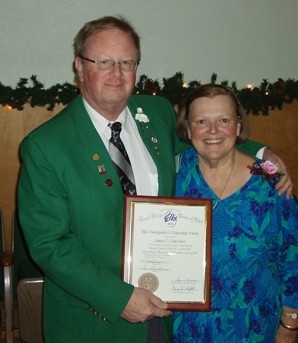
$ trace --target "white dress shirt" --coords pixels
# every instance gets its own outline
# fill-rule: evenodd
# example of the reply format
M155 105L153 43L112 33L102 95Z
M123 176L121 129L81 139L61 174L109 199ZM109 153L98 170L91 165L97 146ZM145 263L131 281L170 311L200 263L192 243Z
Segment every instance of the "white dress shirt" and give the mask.
M156 166L151 156L142 140L135 122L129 110L127 106L121 113L116 121L121 122L122 126L121 134L120 135L129 156L133 171L138 195L149 195L154 196L158 195L158 175ZM107 126L110 122L96 111L83 99L85 107L90 117L92 122L101 138L107 150L109 151L109 141L111 137L111 129Z

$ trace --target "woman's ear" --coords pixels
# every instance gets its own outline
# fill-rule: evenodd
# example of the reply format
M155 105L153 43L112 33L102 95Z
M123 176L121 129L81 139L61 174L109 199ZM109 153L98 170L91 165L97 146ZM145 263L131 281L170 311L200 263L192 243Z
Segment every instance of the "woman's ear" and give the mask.
M191 134L189 126L187 125L186 129L187 131L188 139L191 140Z

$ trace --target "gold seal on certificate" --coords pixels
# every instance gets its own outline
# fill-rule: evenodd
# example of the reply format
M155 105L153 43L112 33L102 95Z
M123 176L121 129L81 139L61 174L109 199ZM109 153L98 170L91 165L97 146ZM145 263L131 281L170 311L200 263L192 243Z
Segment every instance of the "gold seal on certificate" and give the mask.
M159 281L156 275L152 273L147 273L143 274L139 277L138 284L139 287L144 288L152 292L152 293L156 291L157 290L159 285Z

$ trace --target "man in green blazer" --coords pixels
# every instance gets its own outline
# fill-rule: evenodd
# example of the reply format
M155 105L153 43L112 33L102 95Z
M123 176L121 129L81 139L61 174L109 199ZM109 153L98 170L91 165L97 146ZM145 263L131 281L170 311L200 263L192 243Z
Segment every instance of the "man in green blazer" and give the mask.
M140 53L139 37L131 26L125 20L112 17L105 17L86 24L79 32L75 40L75 65L80 86L81 94L56 116L29 134L24 140L21 147L22 164L18 189L18 203L20 219L28 246L33 258L45 273L44 296L44 334L46 343L151 342L171 342L171 312L167 310L167 304L147 290L132 286L121 280L123 222L124 198L119 178L108 151L108 143L111 133L108 124L120 120L123 128L123 140L131 160L136 182L137 194L173 196L175 187L175 151L184 148L178 141L175 132L176 116L170 103L163 98L147 96L132 96ZM159 327L159 321L148 329L153 318L163 318L163 328Z

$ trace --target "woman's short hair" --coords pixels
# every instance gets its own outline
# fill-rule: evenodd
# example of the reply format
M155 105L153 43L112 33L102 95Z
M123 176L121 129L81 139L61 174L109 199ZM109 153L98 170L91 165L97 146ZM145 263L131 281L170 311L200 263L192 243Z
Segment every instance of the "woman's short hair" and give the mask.
M216 96L221 95L229 96L232 100L235 106L235 114L241 124L240 134L237 138L236 143L243 143L248 139L250 131L250 124L247 116L235 93L228 87L223 85L215 84L205 84L201 86L190 92L186 99L186 100L179 113L176 127L177 133L180 139L185 140L189 140L188 136L189 116L190 106L193 101L199 98L205 97L212 98Z

